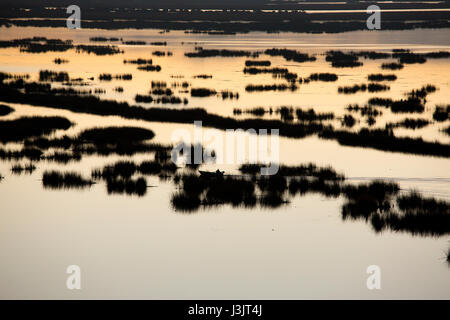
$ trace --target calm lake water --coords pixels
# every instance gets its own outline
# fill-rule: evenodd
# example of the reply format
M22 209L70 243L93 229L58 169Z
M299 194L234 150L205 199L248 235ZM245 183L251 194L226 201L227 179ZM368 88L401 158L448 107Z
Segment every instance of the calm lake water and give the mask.
M0 172L5 178L0 185L0 298L46 299L51 298L224 299L411 299L450 299L450 269L445 259L450 246L450 236L432 237L414 236L408 233L385 231L377 234L364 220L344 221L340 212L345 199L311 194L293 197L290 203L274 209L219 206L187 214L174 210L170 200L176 188L172 182L154 177L146 179L150 187L145 196L108 195L103 182L84 190L49 190L42 187L42 173L51 169L77 171L88 177L92 170L121 159L145 160L146 154L134 156L89 156L67 165L41 161L32 175L12 175L12 161L0 161ZM99 97L134 103L135 94L147 94L151 87L151 81L188 82L193 86L240 92L239 100L224 100L218 97L196 98L177 91L176 95L190 100L186 105L141 104L146 107L183 108L200 107L218 115L233 116L233 109L291 106L344 115L348 104L364 104L373 96L400 99L409 91L432 83L439 89L427 97L426 110L420 117L431 119L435 105L447 105L450 99L450 59L430 59L424 64L408 64L400 71L381 70L380 65L393 59L373 60L363 59L363 67L337 69L331 67L324 54L328 50L373 50L387 52L399 48L420 52L450 50L450 40L447 29L403 31L353 32L337 34L254 33L230 36L184 34L180 32L160 33L154 30L69 30L62 28L13 28L0 28L0 41L37 36L73 40L75 44L91 44L89 37L121 37L125 40L168 41L165 47L120 45L125 54L99 56L74 52L36 54L20 52L17 48L0 49L0 72L29 73L32 80L38 80L40 70L67 71L71 78L90 79L88 89L100 88L107 91ZM399 183L402 194L415 189L425 196L450 201L450 161L445 158L403 154L346 146L314 136L302 139L280 138L280 164L294 165L312 162L320 166L330 166L347 177L352 184L381 178ZM244 90L249 83L266 84L281 82L268 75L243 75L245 58L186 58L184 52L193 52L197 45L207 49L237 49L259 51L272 47L296 49L316 56L317 61L303 63L287 62L281 57L261 56L271 60L273 67L287 68L303 77L316 72L337 73L338 82L313 82L300 86L299 91L250 93ZM191 124L158 123L74 113L68 111L10 103L16 111L0 119L14 119L27 115L57 115L66 117L77 125L64 132L57 131L54 135L74 134L95 126L128 125L145 127L155 132L154 142L170 144L173 131L182 128L193 131ZM395 73L398 79L389 84L391 90L378 93L338 94L337 87L367 82L369 73ZM450 140L442 131L449 121L414 130L395 129L396 135L416 137L448 144ZM82 273L82 290L66 290L66 266L80 265ZM377 264L382 270L382 290L368 290L366 267ZM123 59L150 58L163 69L159 72L138 71L134 64L124 64ZM386 123L402 120L407 116L384 111L373 127L384 128ZM100 73L133 74L133 81L98 81ZM238 173L236 165L221 166L207 165L206 169L222 169L231 174ZM151 56L156 50L173 52L173 56ZM54 58L68 59L68 64L53 64ZM212 75L212 79L193 78L201 74ZM353 130L366 126L362 119ZM122 94L114 91L116 86L124 87ZM339 127L339 119L332 123Z

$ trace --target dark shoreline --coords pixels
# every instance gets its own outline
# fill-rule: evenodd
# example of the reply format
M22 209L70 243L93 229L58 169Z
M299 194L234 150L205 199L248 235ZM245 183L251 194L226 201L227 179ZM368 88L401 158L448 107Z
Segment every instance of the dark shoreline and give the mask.
M190 10L184 5L171 1L172 5L159 2L139 7L134 5L138 10L116 6L97 6L93 8L85 1L70 1L80 6L82 12L81 21L82 28L114 30L121 29L147 29L180 30L191 32L231 35L238 33L258 32L335 33L362 30L367 30L366 21L369 16L365 11L369 3L306 5L302 4L285 6L281 4L274 6L247 4L244 0L242 6L237 3L226 7L218 4L209 6L206 4L190 6ZM450 11L411 11L411 9L422 9L445 10L450 8L450 1L438 4L402 3L385 4L378 4L382 10L397 9L407 10L402 12L382 12L381 25L381 30L410 30L420 28L450 28ZM57 8L50 10L44 8L50 1L40 7L35 5L29 5L26 12L19 4L0 4L0 26L65 27L66 23L65 19L69 16L60 1ZM364 10L364 12L324 12L306 13L300 10ZM199 8L217 9L222 11L212 11L206 12ZM278 12L267 12L267 10L293 10ZM233 11L234 8L246 11Z

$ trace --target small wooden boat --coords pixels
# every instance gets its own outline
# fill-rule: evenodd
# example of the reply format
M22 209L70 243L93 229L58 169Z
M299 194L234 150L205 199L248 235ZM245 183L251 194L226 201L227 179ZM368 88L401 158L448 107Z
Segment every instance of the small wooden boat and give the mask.
M199 170L201 177L205 177L212 178L223 177L224 173L224 171L216 170L215 172L207 171L203 171Z

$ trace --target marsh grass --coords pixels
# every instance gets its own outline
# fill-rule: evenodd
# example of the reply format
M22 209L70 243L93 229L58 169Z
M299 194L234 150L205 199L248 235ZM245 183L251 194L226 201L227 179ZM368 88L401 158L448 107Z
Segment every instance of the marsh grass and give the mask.
M298 120L301 121L316 121L333 120L335 116L334 115L333 113L317 113L312 109L307 110L305 111L301 109L296 109L295 112Z
M95 180L101 179L106 180L110 179L115 180L118 178L129 179L136 174L147 175L153 175L166 174L171 176L177 171L178 167L172 162L168 159L165 161L161 161L161 159L156 159L153 161L148 160L141 162L139 165L132 161L122 160L110 165L106 165L103 169L94 169L91 173L91 177Z
M217 91L213 89L203 88L191 88L190 95L191 93L191 97L204 97L215 96L217 93Z
M364 92L367 90L369 92L376 92L389 90L390 88L389 86L376 83L369 83L368 85L364 84L358 85L356 84L352 86L343 86L338 87L338 93L351 94L353 94L359 92L359 91Z
M368 78L369 81L377 81L375 82L384 81L395 81L397 78L398 77L394 74L369 74L367 78Z
M444 128L443 132L450 136L450 126L447 126L449 127Z
M412 97L408 97L407 99L401 99L396 101L392 101L390 104L390 108L393 113L422 113L425 109L425 107L421 99Z
M447 120L450 119L450 105L446 105L448 106L436 106L434 111L433 114L433 118L435 121L442 122Z
M5 160L16 160L27 159L31 160L36 161L41 159L43 153L40 149L33 147L25 147L20 150L6 150L2 148L0 148L0 159Z
M107 127L103 128L96 128L88 129L82 132L78 137L81 141L88 142L95 144L108 144L115 143L113 144L123 143L138 142L151 139L155 136L154 132L148 129L137 127Z
M19 175L23 173L31 174L36 170L36 166L31 163L31 162L29 163L24 165L20 164L14 164L11 168L11 172L14 174Z
M429 125L431 122L425 119L419 119L407 118L399 122L386 124L386 128L400 128L415 129L419 129Z
M225 117L208 113L203 108L179 110L163 108L153 108L149 109L139 106L134 106L127 103L100 99L92 96L63 96L50 93L22 93L17 85L11 86L2 82L0 86L0 93L4 101L14 102L40 106L44 105L48 107L86 113L101 115L115 115L130 119L135 119L158 122L185 123L192 123L201 118L203 127L211 127L224 130L229 129L257 129L277 128L281 136L296 138L301 138L318 133L321 138L337 140L340 144L374 148L379 150L449 157L449 146L435 142L426 142L421 139L405 138L397 138L389 131L364 131L356 133L347 132L340 130L335 130L330 126L325 126L321 123L309 122L301 122L295 123L276 120L252 119L237 120L231 117ZM413 100L409 99L405 101L393 101L390 106L393 112L420 112L424 107L420 99ZM105 148L105 152L112 152L110 148ZM4 153L7 157L13 155ZM365 143L364 138L370 142Z
M399 63L391 62L393 63L384 63L381 65L381 69L394 70L400 70L404 68L403 64Z
M57 189L73 189L71 188L80 189L90 187L94 182L88 179L83 178L80 174L73 172L63 172L63 173L56 171L46 171L43 175L42 182L44 188Z
M354 53L350 52L349 53L345 53L341 51L336 51L332 50L326 52L326 56L325 60L329 62L331 62L332 67L337 68L354 67L358 67L363 65L363 63L358 60L358 55Z
M251 92L272 91L289 91L287 90L293 91L295 91L299 88L294 84L289 84L291 85L283 84L262 85L258 85L250 84L245 87L246 92Z
M294 177L296 176L313 177L317 178L321 180L339 180L341 181L345 179L343 175L336 172L330 167L318 167L311 163L303 165L295 166L288 166L282 165L278 166L278 170L277 175L285 177ZM268 166L265 164L254 163L256 164L243 164L239 167L239 171L244 174L256 175L260 175L261 168Z
M0 120L0 141L4 143L9 142L16 142L21 141L27 138L32 137L50 134L57 130L68 130L73 124L68 119L61 117L53 116L55 117L40 117L37 116L33 117L23 117L13 120Z
M342 126L346 127L351 128L355 125L356 121L355 119L352 115L348 114L345 114L341 121Z
M412 154L418 154L445 157L450 157L450 145L437 142L426 142L421 138L395 137L392 130L380 129L375 129L371 130L367 129L361 129L358 133L336 130L325 130L319 133L319 137L326 139L333 139L338 140L339 144L348 146L370 148L386 151L407 153Z
M14 109L6 105L0 104L0 116L5 116L15 111L14 110Z
M281 49L271 48L273 49L268 49L264 51L264 54L271 56L279 56L283 57L286 61L292 61L301 63L304 62L311 62L316 61L316 57L308 55L307 53L303 53L295 50L285 49Z
M136 179L120 179L122 178L114 179L107 179L106 184L107 182L107 190L108 194L119 194L136 195L140 197L144 196L147 191L147 182L145 178L140 177Z
M350 105L346 107L346 110L350 112L358 112L362 115L361 116L373 117L377 117L382 115L382 112L379 110L369 105L362 106L362 107L357 104L353 105Z
M311 81L320 81L329 82L333 82L338 80L338 76L336 74L332 73L313 73L307 78Z
M41 70L39 73L39 81L44 82L66 82L70 80L68 73L63 71L58 72L49 70Z
M196 48L198 49L194 52L189 52L185 53L185 56L191 58L195 58L200 57L198 58L219 57L258 57L259 53L255 52L248 51L242 50L233 50L221 49L223 50L210 49Z
M248 67L270 67L271 65L271 61L267 60L246 60L245 62L245 66Z
M59 151L55 151L50 154L46 155L45 155L41 158L47 161L52 161L58 163L67 164L71 162L76 162L81 161L82 157L82 154L78 152L69 152Z

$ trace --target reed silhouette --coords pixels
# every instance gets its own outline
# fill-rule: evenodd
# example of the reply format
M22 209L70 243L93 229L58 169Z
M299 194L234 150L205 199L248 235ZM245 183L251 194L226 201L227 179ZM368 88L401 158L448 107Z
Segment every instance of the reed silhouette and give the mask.
M115 42L122 41L122 38L112 37L105 37L98 36L94 37L90 37L89 40L89 41L94 42Z
M412 52L407 51L405 52L394 52L391 57L397 58L399 59L399 63L402 64L409 64L418 63L422 64L426 62L427 61L426 59L423 55L419 54L412 53Z
M224 49L220 50L214 49L210 49L196 48L198 49L194 52L189 52L185 53L185 56L191 58L197 58L220 57L257 57L259 53L243 50L230 50Z
M66 59L58 58L55 58L53 61L54 63L59 65L60 64L64 64L70 62Z
M373 97L369 99L368 102L369 105L378 106L383 106L388 107L392 104L393 100L389 98L385 98Z
M435 92L437 89L437 87L431 84L428 84L419 89L414 89L407 93L408 97L413 98L421 99L425 99L426 98L428 94Z
M255 67L257 66L262 67L262 66L266 67L270 67L271 65L271 61L267 60L246 60L245 62L245 66L248 67Z
M39 117L23 117L12 120L0 120L0 140L2 143L23 141L26 138L50 134L57 130L68 130L73 124L68 119L61 117Z
M329 62L331 62L331 66L335 68L354 67L358 67L363 65L363 63L359 61L358 56L358 55L352 52L346 53L339 51L332 50L326 52L326 56L325 60Z
M59 72L48 70L41 70L39 73L39 81L44 82L65 82L69 81L69 77L68 73L63 71Z
M404 68L403 64L394 62L390 63L384 63L381 65L381 69L394 70L400 70Z
M121 143L128 143L131 141L140 141L149 140L153 138L155 134L151 130L138 127L108 127L104 128L96 128L88 129L82 132L78 137L79 140L96 144Z
M392 57L392 54L384 52L370 51L359 51L353 52L352 50L351 54L361 57L365 59L375 60L380 59L386 59Z
M301 138L318 133L320 138L334 139L344 144L364 147L363 138L367 136L370 142L367 146L381 150L448 157L448 146L444 144L428 142L418 139L406 139L396 137L388 131L376 132L348 133L341 130L335 130L329 126L325 126L319 123L294 123L274 120L252 119L238 120L234 118L220 116L208 113L203 109L191 109L181 110L157 108L148 109L143 107L130 105L127 103L108 100L103 100L93 96L64 96L46 92L32 93L24 93L20 90L25 84L0 82L0 92L3 101L29 104L86 113L101 115L115 115L130 119L136 119L148 121L179 123L192 123L201 118L203 127L212 127L218 129L252 129L257 130L271 128L277 128L281 136L296 138ZM393 112L420 112L424 107L420 98L409 98L403 101L393 101L390 106ZM386 141L386 146L382 143Z
M107 182L107 190L108 194L119 194L136 195L140 197L144 196L147 191L147 183L145 178L140 178L134 179L120 179L122 178L114 179L107 179L106 184Z
M419 129L424 127L430 124L431 122L425 119L419 119L407 118L399 122L393 123L388 123L386 124L386 128L392 129L393 128L400 128L415 129Z
M436 105L435 110L433 113L433 118L435 121L442 122L447 120L450 119L450 105L446 105L448 106L437 106Z
M336 74L330 73L313 73L307 78L311 81L320 81L329 82L333 82L338 80L338 76Z
M91 180L83 178L80 174L73 172L63 172L63 173L56 171L46 171L43 175L42 182L44 188L57 189L69 189L73 188L77 189L81 189L90 187L94 183Z
M122 44L129 45L144 45L148 44L144 41L129 40L127 41L122 41Z
M28 159L33 161L37 161L41 159L43 153L40 149L32 147L24 147L20 150L6 150L2 148L0 148L0 159L5 160L15 160Z
M368 80L371 81L394 81L398 78L397 77L395 74L369 74L368 76Z
M145 59L139 58L137 59L123 60L123 63L125 64L129 63L128 64L147 65L151 65L153 64L153 60L151 59Z
M245 87L245 90L248 92L270 91L285 91L289 90L291 91L295 91L299 88L294 84L289 84L291 85L283 84L262 85L256 85L250 84Z
M14 164L11 168L11 172L16 175L20 175L23 173L31 174L36 170L36 166L31 162L29 163L24 165L20 164Z
M367 90L369 92L376 92L389 90L390 88L389 86L376 83L370 83L368 84L363 84L359 85L355 84L356 85L350 86L338 87L338 92L340 93L349 94L353 94L359 92L359 91L364 92Z
M320 194L326 197L336 198L341 195L342 186L340 181L326 180L314 178L311 179L306 177L294 177L289 180L288 192L290 196L300 195L302 196L309 193L315 193Z
M103 179L103 180L114 179L120 178L127 179L131 178L134 174L149 175L157 175L162 174L171 176L177 171L178 167L172 162L167 157L163 162L161 158L157 158L155 155L155 160L151 161L147 160L137 164L132 161L119 161L115 163L110 165L106 165L103 169L95 169L91 172L91 176L94 180Z
M357 133L338 130L330 130L326 129L319 134L319 137L326 139L332 139L337 140L339 144L349 146L356 146L375 149L384 151L399 152L411 154L416 154L443 157L450 157L450 145L437 142L427 142L420 138L396 137L391 130L381 129L368 130L370 129L362 129Z
M71 162L76 162L81 161L82 157L82 153L76 151L72 152L58 151L53 151L52 153L45 155L40 158L43 160L50 161L58 163L67 164Z
M359 112L362 116L375 117L383 115L381 114L383 113L379 110L375 108L370 105L359 106L358 104L353 104L355 105L350 105L346 107L346 110L350 112Z
M295 112L298 120L301 121L316 121L331 120L335 117L333 113L317 113L312 109L305 111L301 109L296 109Z
M397 113L422 113L425 109L425 107L421 99L417 98L408 97L407 99L401 99L396 101L392 101L390 104L390 108L392 112Z
M318 167L310 162L309 164L296 166L291 166L279 165L277 175L286 177L287 176L293 177L294 176L314 177L322 180L338 180L342 181L346 178L341 174L336 173L331 167ZM239 171L244 174L259 175L261 174L261 168L268 166L265 164L243 164L239 167Z
M181 191L173 195L171 201L172 205L176 210L185 211L192 211L197 209L200 205L205 206L212 206L228 204L235 206L248 205L256 199L255 190L255 185L250 181L244 178L236 177L226 177L220 176L208 177L198 176L194 174L184 174L176 180L180 185Z
M155 100L154 99L151 95L146 95L136 94L135 99L136 102L139 103L151 103Z
M446 133L448 135L450 135L450 126L449 126L443 130L445 134Z
M28 74L14 74L3 72L0 71L0 82L2 82L5 80L26 80L30 78L30 75Z
M15 111L14 110L14 109L9 106L1 104L0 105L0 116L5 116Z
M206 74L197 74L199 75L194 75L193 78L200 79L212 79L213 77L212 75Z
M98 79L101 81L110 81L114 79L115 80L132 80L132 74L118 74L114 75L107 73L103 73L99 75Z
M176 192L178 193L174 193L171 197L171 200L172 208L179 211L186 212L190 212L198 210L200 208L201 204L199 196L195 194L190 194L183 192Z
M191 93L191 97L205 97L214 96L218 93L213 89L203 88L191 88L190 95Z
M264 54L271 56L279 56L283 57L286 61L292 61L301 63L302 62L311 62L316 61L316 57L308 55L307 53L303 53L295 50L285 49L281 49L271 48L273 49L268 49L264 51Z
M237 108L233 109L233 114L238 115L240 115L244 113L246 114L250 114L254 116L261 117L265 115L267 113L272 114L273 112L272 108L268 109L270 110L265 110L265 108L263 107L257 107L250 109L246 110L240 109Z
M247 67L243 69L243 73L246 74L256 75L257 74L285 74L289 72L290 71L286 68L279 68L277 67L267 68Z
M169 96L173 95L173 91L169 88L155 88L151 90L151 94L156 95L164 95Z
M154 51L153 50L152 55L160 57L167 56L169 57L173 55L174 54L170 51L164 52L166 51Z
M160 65L139 65L137 69L142 71L155 72L160 72L162 69Z
M350 128L354 126L356 122L355 118L351 115L350 114L346 114L342 119L341 124L346 127Z

